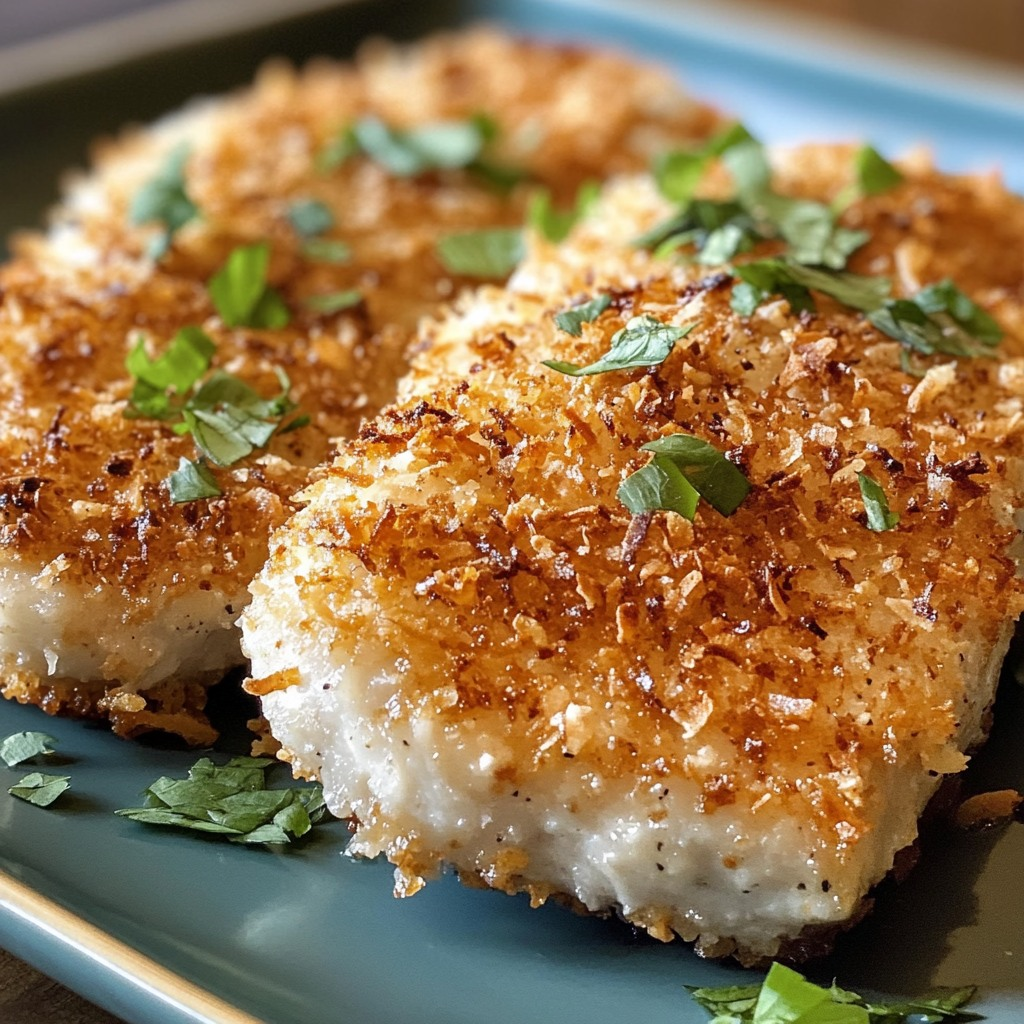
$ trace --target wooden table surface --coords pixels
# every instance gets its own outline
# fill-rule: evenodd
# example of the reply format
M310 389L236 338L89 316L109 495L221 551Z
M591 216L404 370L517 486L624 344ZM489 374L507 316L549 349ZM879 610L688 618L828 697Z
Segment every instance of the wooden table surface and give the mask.
M913 39L957 47L970 53L1024 65L1024 0L974 0L969 4L956 0L761 0L760 7L771 6L786 14L807 12L836 19L838 30L845 23L890 31ZM117 1020L0 949L0 1024L121 1024ZM12 3L0 4L0 42L8 44L46 34L71 24L83 24L92 18L100 18L152 4L158 0L33 0L32 4ZM719 7L727 7L734 0L720 0Z

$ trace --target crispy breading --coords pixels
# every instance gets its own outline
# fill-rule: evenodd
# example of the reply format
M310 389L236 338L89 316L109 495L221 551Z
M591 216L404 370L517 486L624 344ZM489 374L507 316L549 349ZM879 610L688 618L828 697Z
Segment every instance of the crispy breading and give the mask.
M567 896L593 912L615 911L660 938L696 939L702 952L751 960L807 950L803 938L857 921L868 893L916 836L918 817L943 776L963 769L967 751L982 740L999 667L1024 598L1015 544L1024 452L1024 204L990 180L953 179L907 163L905 184L852 206L845 222L870 228L873 239L850 263L862 272L896 271L900 294L951 274L1007 328L997 359L935 359L921 380L900 370L899 347L856 313L822 297L815 312L792 313L783 300L767 302L747 319L731 311L728 270L655 260L625 244L666 212L649 182L620 182L564 247L535 246L508 290L482 289L424 331L424 356L397 403L371 422L304 496L308 506L275 536L242 628L266 718L297 774L320 777L333 812L356 819L355 854L385 853L396 866L396 893L414 892L446 862L502 891ZM648 461L642 443L683 431L724 450L751 480L752 492L729 519L702 502L693 523L670 512L631 517L615 495L621 481ZM541 365L545 358L588 364L607 350L613 333L638 314L693 328L659 367L571 379ZM776 187L822 200L847 182L850 150L815 147L780 156ZM888 532L869 531L856 474L876 477L902 520ZM604 289L613 304L575 338L554 326L553 314Z
M433 251L438 238L456 229L521 224L528 195L541 182L565 202L585 179L645 165L654 149L702 137L718 124L717 114L687 98L667 75L611 54L513 39L491 29L476 29L407 47L370 45L353 65L320 63L298 73L280 66L268 68L250 91L208 102L97 148L95 169L71 182L49 232L18 238L15 261L0 271L0 345L4 358L0 405L6 428L0 446L3 522L0 532L0 650L6 695L58 712L106 716L123 736L159 727L201 743L214 738L203 712L206 685L241 659L234 622L247 597L247 584L265 557L268 533L290 512L289 496L327 454L330 438L350 436L364 417L393 396L411 329L424 312L464 283L445 272ZM224 497L173 506L164 481L194 446L164 424L122 416L132 387L123 361L139 336L157 354L183 325L201 325L219 345L214 362L269 396L278 390L275 366L288 372L296 399L313 424L274 441L270 448L221 473ZM493 158L525 170L528 179L508 193L463 169L399 178L362 155L326 172L317 165L322 148L356 116L372 113L397 128L487 113L498 125ZM225 327L217 317L205 285L235 246L268 241L273 254L268 276L292 311L292 323L280 331ZM175 234L169 253L155 266L145 253L160 227L130 223L131 200L181 141L189 144L185 187L201 213ZM324 235L349 244L353 255L341 264L307 259L288 213L293 200L317 199L331 208L335 224ZM363 296L355 308L325 315L306 306L309 297L353 288Z

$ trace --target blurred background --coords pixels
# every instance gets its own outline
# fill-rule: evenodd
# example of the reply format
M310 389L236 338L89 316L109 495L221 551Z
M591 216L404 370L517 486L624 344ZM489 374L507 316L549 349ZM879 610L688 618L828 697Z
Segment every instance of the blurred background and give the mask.
M839 33L850 26L879 29L907 39L947 46L977 55L1024 65L1024 0L716 0L714 6L720 10L735 8L740 15L746 7L775 10L781 19L810 15L831 20ZM50 33L84 27L94 21L176 3L181 6L180 0L0 0L0 49ZM272 13L275 8L282 15L331 4L312 0L215 0L203 7L235 8L249 18L254 7ZM688 0L664 0L682 8ZM627 7L630 0L620 0Z

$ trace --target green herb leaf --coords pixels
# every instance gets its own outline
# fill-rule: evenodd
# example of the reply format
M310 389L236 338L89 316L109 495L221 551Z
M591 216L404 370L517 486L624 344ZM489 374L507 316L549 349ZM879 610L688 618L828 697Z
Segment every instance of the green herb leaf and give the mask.
M437 243L438 255L445 269L452 273L484 279L499 279L507 277L522 259L525 253L525 245L521 229L505 228L496 228L451 234L442 238Z
M182 457L177 470L173 471L166 479L172 503L179 504L205 498L217 497L222 493L213 474L202 460L191 461Z
M663 437L643 445L641 450L651 451L662 457L670 459L701 497L724 516L731 516L750 492L750 484L743 472L720 451L701 439L685 434L676 434Z
M576 377L601 373L660 365L668 357L676 342L687 335L696 324L689 324L681 327L671 324L662 323L648 314L633 318L612 337L609 351L594 363L584 366L556 360L543 361L543 365L567 375Z
M611 295L600 293L591 299L554 315L554 322L562 330L576 337L582 336L582 324L596 320L599 315L608 308L611 303Z
M147 252L154 261L160 259L168 250L175 232L198 215L198 208L188 195L185 186L184 168L189 154L189 146L183 143L169 153L159 171L136 193L128 213L133 224L157 222L163 225L164 231L154 239Z
M857 184L860 194L867 196L878 195L891 189L903 181L903 175L875 149L869 145L863 145L854 156L854 167Z
M290 221L296 232L305 239L309 239L329 231L334 224L334 215L328 206L318 199L302 199L293 202L289 208L288 215Z
M936 1024L942 1020L952 1024L983 1019L975 1014L961 1012L975 994L974 987L938 992L919 1000L891 1003L870 1003L858 994L841 989L834 985L826 989L811 982L797 972L775 962L761 985L714 988L687 988L692 999L713 1017L711 1024L911 1024Z
M894 528L900 522L900 516L890 510L887 498L881 486L868 474L860 472L857 477L864 507L867 514L867 524L869 529L875 532L884 532Z
M659 510L672 511L692 521L695 515L699 497L698 492L686 479L671 458L656 454L648 464L625 479L617 489L617 498L632 514L637 515Z
M36 772L25 776L17 783L8 790L9 794L40 807L49 807L70 785L70 777L45 774Z
M710 161L736 146L753 138L742 124L733 124L702 146L689 149L678 150L660 155L656 158L652 170L659 189L666 198L679 203L689 203Z
M209 368L216 346L206 333L196 326L185 326L178 331L164 352L154 360L148 356L144 340L140 338L126 359L125 366L136 380L124 416L129 419L141 417L164 420L172 418L180 413L180 397L187 393Z
M53 754L56 741L50 736L41 732L25 731L7 736L0 744L0 757L8 767L12 767L37 757Z
M241 757L219 766L208 758L198 760L185 779L161 777L145 791L145 807L119 809L116 814L142 823L176 827L223 836L231 841L252 844L284 844L306 834L326 814L321 786L267 789L265 772L274 762L270 759Z
M356 288L310 296L303 302L306 307L319 312L330 314L358 305L363 299L362 292Z
M224 323L231 327L244 326L279 330L290 322L290 314L279 294L267 284L266 278L270 256L270 246L264 242L234 249L223 267L210 280L208 288L213 303Z
M538 232L549 242L556 243L563 241L577 222L584 217L597 199L600 189L596 182L589 181L583 183L579 189L572 207L567 210L559 210L554 207L549 189L539 189L531 195L527 211L527 224Z
M302 243L302 253L308 259L318 262L337 264L343 264L349 262L352 256L352 250L348 244L338 239L316 238L309 238Z
M809 293L811 289L830 296L840 303L862 311L869 311L882 305L889 294L892 283L886 278L854 274L850 272L805 266L783 258L770 258L739 265L733 269L737 277L750 287L733 292L733 309L741 315L750 315L759 303L772 294L778 294L787 298L794 310L815 308Z
M410 177L434 170L465 168L478 158L492 133L488 129L489 122L479 118L461 122L449 121L424 125L405 130L390 127L376 117L367 116L357 120L347 131L345 143L336 145L330 156L330 165L335 166L357 152L365 154L397 176Z

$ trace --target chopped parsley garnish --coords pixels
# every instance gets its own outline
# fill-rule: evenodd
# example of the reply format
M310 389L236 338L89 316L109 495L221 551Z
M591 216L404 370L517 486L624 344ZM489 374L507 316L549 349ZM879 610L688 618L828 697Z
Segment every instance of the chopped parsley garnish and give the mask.
M617 491L618 500L635 516L658 510L672 511L692 521L695 516L699 494L668 456L655 455L648 464L624 480Z
M276 762L270 758L235 757L223 766L203 757L189 770L187 779L160 778L146 789L144 807L120 809L114 813L132 820L154 825L176 827L220 835L234 842L252 844L285 844L308 833L327 814L320 786L267 789L266 769Z
M743 124L733 124L699 148L672 151L656 157L652 170L659 189L665 197L672 201L683 204L690 202L705 171L713 159L739 143L753 139Z
M554 315L554 321L559 328L574 336L578 337L582 336L582 327L584 323L592 322L604 311L608 308L611 302L611 296L602 292L593 298Z
M214 342L198 326L180 329L164 354L151 360L141 338L126 359L126 366L136 381L124 414L126 418L150 418L172 423L177 434L190 433L203 459L193 462L183 459L167 481L175 503L221 494L215 478L203 460L217 466L229 466L267 444L273 435L302 425L304 418L283 425L284 417L297 407L289 396L290 384L284 371L276 370L281 389L277 395L266 399L237 377L219 370L207 375L215 350Z
M893 188L903 180L903 175L875 149L869 145L863 145L854 156L854 181L842 190L833 202L832 208L840 212L859 198L881 194Z
M266 242L234 248L225 264L211 279L208 285L209 294L218 313L225 324L232 327L243 326L278 330L290 322L290 312L278 292L266 283L270 257L270 248Z
M26 731L7 736L0 744L0 757L8 767L12 767L35 758L55 754L54 746L56 742L51 736L40 732Z
M568 209L562 210L555 208L549 189L539 189L532 194L527 211L527 224L535 230L549 242L556 243L563 241L578 221L584 217L597 199L600 189L597 182L584 182L577 192L573 205Z
M544 360L543 365L567 375L576 377L601 373L660 365L668 357L676 342L687 335L693 328L693 324L679 326L664 323L645 314L634 318L612 336L609 351L596 361L584 366L557 360Z
M635 515L658 510L674 511L690 520L694 518L698 498L702 498L724 516L732 515L749 493L750 484L740 469L710 444L690 435L676 434L657 439L642 446L641 450L653 452L653 457L647 465L624 480L617 492L618 499Z
M8 789L8 794L40 807L48 807L64 792L70 787L70 776L60 776L34 772L25 776L17 783Z
M163 224L163 231L155 237L148 248L148 256L158 261L169 249L174 233L187 223L198 216L200 210L188 195L185 186L184 168L189 154L189 146L183 143L170 152L156 175L143 185L134 197L130 209L130 219L135 224L155 222Z
M328 293L309 296L304 302L305 306L315 311L329 314L347 309L359 304L363 298L362 292L355 288Z
M301 199L293 202L290 206L288 212L289 221L300 236L307 239L320 235L330 230L334 223L334 216L329 207L320 200L312 199Z
M180 504L200 499L216 497L222 493L214 475L202 459L192 460L180 457L179 467L168 476L167 483L172 503Z
M442 264L449 272L466 276L485 279L500 279L508 276L525 255L525 244L522 231L517 228L493 228L452 234L441 238L437 244L437 251Z
M735 986L716 988L687 987L689 994L712 1018L709 1024L911 1024L954 1024L982 1020L982 1016L962 1010L976 994L975 987L941 990L920 999L889 1003L874 1002L834 984L827 988L816 985L797 972L774 962L761 985Z
M313 261L326 263L341 264L347 263L352 258L352 250L348 244L338 239L320 238L307 238L302 245L303 256Z
M900 515L891 511L886 495L880 484L867 474L860 471L857 476L862 499L867 517L867 527L874 532L884 532L894 528L900 521Z
M803 265L790 259L776 257L737 265L732 271L741 281L733 290L732 308L741 315L750 315L760 303L773 294L778 294L787 299L794 310L815 309L811 289L826 294L842 304L864 312L880 308L890 294L891 282L886 278L855 274L850 272Z
M357 154L365 154L398 177L412 177L429 171L465 168L477 161L486 145L494 135L494 124L489 118L481 117L460 121L444 121L405 129L393 128L374 116L364 116L353 122L322 152L319 163L322 170L333 169Z

